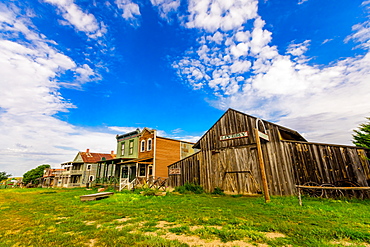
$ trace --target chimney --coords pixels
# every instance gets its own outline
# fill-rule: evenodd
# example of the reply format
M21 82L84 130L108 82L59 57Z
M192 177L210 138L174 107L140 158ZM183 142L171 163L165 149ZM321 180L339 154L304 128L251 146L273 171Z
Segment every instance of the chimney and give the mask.
M114 150L112 150L111 153L111 155L114 155Z
M89 153L89 149L86 149L86 153Z

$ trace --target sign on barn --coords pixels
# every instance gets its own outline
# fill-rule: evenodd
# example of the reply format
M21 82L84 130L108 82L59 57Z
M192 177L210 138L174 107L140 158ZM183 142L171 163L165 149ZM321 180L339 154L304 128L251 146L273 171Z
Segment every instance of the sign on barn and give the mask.
M169 171L169 175L177 175L181 174L181 169L179 168L170 168Z
M246 130L245 132L241 132L233 134L225 135L220 136L220 139L221 141L233 139L240 138L248 137L248 133Z
M267 141L269 141L269 136L266 134L259 131L258 132L259 137Z

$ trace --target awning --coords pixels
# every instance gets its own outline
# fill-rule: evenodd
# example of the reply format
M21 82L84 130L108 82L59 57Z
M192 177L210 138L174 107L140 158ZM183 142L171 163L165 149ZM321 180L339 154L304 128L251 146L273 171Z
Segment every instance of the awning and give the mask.
M152 164L153 162L153 158L151 157L147 157L145 158L141 158L133 159L119 163L117 164L127 164L132 163L147 164Z

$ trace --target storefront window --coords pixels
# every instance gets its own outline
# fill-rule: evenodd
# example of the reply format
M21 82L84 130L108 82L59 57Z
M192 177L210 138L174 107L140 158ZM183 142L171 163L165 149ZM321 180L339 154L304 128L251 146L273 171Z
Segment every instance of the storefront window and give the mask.
M145 176L146 174L146 168L145 170L146 166L142 164L140 164L139 167L139 176Z

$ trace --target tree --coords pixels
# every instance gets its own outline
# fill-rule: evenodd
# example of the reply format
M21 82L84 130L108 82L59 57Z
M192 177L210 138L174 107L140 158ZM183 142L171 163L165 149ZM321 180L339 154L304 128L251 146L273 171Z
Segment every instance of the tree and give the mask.
M361 147L370 148L370 116L366 118L369 120L369 122L361 124L360 125L358 129L359 130L354 130L355 134L353 134L353 136L354 140L351 142L357 146Z
M23 183L26 184L30 183L35 184L37 184L36 179L42 177L44 173L45 168L50 168L50 165L46 164L38 166L38 167L26 172L23 176Z
M10 174L5 173L7 172L0 172L0 182L10 177L11 176L13 175Z

